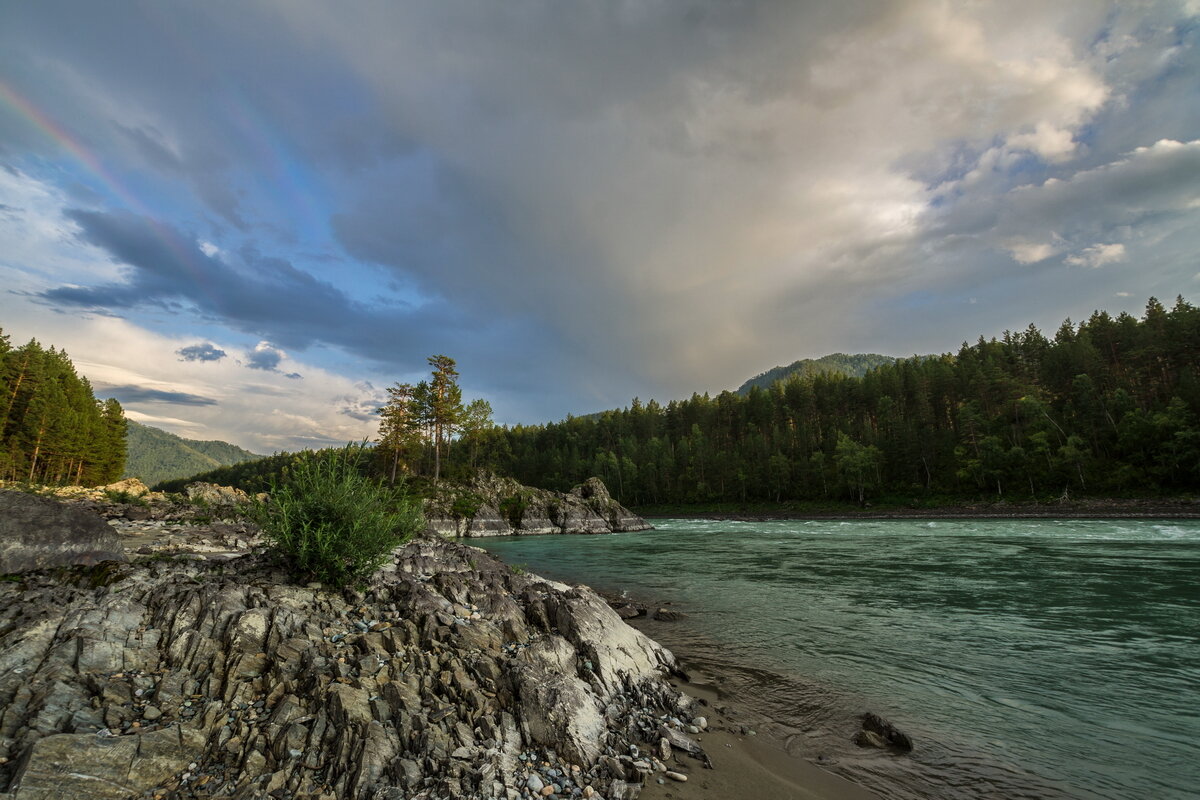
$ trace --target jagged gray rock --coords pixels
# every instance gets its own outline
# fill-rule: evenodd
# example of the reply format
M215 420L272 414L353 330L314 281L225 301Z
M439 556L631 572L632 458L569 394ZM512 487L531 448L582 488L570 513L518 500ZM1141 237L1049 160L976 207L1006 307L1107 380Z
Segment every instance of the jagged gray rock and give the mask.
M0 575L59 566L92 565L108 560L126 561L119 541L112 529L93 513L49 499L17 491L0 491Z
M0 584L0 786L14 800L60 796L228 797L234 800L278 796L315 800L405 797L506 798L525 790L534 764L552 763L564 784L607 798L635 796L645 775L604 753L626 753L633 741L646 741L663 717L691 718L692 702L662 679L675 663L670 653L627 625L592 591L513 572L484 551L439 538L410 541L363 590L334 591L286 584L267 557L251 554L225 561L150 559L117 566L31 573L20 583Z

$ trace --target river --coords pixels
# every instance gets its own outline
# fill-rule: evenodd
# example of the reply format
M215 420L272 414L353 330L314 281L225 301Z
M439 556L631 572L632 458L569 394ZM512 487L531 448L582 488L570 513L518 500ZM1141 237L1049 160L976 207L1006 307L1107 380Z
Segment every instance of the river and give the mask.
M1200 521L997 520L797 521L748 522L656 519L654 531L596 536L507 537L473 542L540 575L660 603L668 601L688 615L682 622L663 623L651 633L679 651L690 665L717 676L724 693L765 716L796 755L829 763L832 769L894 798L1194 798L1200 790ZM861 751L848 743L857 713L879 712L912 736L917 745L911 757Z

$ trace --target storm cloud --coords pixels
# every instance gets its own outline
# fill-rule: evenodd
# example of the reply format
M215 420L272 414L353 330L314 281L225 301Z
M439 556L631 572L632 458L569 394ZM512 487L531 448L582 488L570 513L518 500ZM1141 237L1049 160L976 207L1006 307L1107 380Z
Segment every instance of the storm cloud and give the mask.
M17 102L0 103L0 160L81 200L62 210L62 240L77 242L76 260L103 259L109 274L89 280L82 268L29 273L46 305L111 314L188 341L214 339L257 372L280 371L284 350L306 375L305 358L379 385L423 368L425 355L448 352L505 421L536 421L625 403L634 395L664 399L729 388L776 364L835 351L936 352L1033 321L1045 327L1100 307L1136 311L1148 296L1193 292L1200 219L1194 188L1200 178L1200 35L1193 4L876 2L628 3L356 3L352 11L315 0L264 0L229 10L211 4L176 9L49 1L16 7L0 32L0 71ZM370 411L356 400L343 415L366 421Z

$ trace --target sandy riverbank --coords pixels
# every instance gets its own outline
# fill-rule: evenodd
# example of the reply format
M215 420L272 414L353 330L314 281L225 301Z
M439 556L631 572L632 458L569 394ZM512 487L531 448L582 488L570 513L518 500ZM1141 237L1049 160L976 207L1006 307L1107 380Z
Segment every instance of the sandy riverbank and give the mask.
M879 795L786 752L784 744L766 735L740 733L741 725L727 714L716 710L722 697L718 688L694 678L691 682L672 681L679 689L705 703L709 729L698 737L712 761L713 769L706 769L700 761L680 755L672 768L686 775L688 780L682 783L664 778L651 778L640 795L645 800L728 800L732 798L754 798L758 800L879 800Z

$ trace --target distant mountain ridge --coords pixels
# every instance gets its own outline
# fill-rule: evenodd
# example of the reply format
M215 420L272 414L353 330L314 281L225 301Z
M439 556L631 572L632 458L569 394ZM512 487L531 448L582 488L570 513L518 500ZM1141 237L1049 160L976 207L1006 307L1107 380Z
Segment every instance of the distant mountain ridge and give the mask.
M876 354L853 354L835 353L816 359L803 359L786 366L777 366L748 380L735 391L740 395L747 395L754 386L766 389L777 381L786 380L794 376L801 377L810 377L824 373L840 374L849 377L862 377L869 371L878 367L895 363L898 358Z
M137 477L150 486L163 481L188 477L219 468L264 457L232 444L218 440L190 440L153 427L140 424L129 420L126 440L127 448L126 467L123 477Z

